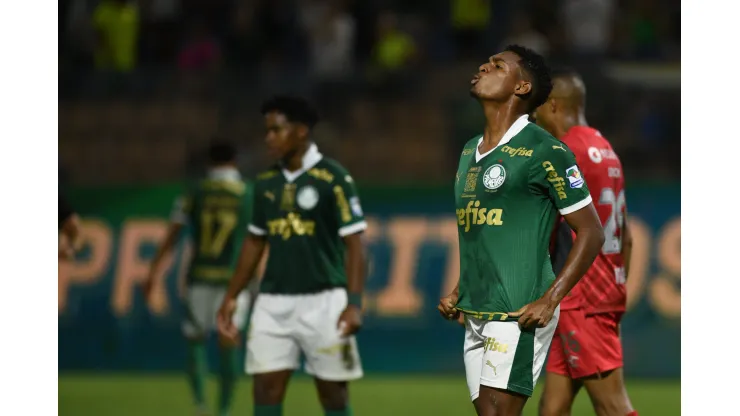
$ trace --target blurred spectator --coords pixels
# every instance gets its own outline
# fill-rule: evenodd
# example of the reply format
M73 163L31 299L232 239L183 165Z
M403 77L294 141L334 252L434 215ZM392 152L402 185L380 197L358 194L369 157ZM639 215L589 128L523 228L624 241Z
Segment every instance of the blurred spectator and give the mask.
M638 59L654 59L660 57L661 53L661 44L665 43L661 37L666 33L669 28L663 14L655 0L642 0L631 2L632 6L627 12L627 26L630 57Z
M236 4L227 38L226 50L229 56L227 58L230 63L235 65L240 68L256 67L260 60L261 56L263 40L256 14L257 8L255 2L251 1L241 1Z
M355 20L346 10L343 0L309 0L308 5L303 8L302 18L304 26L309 37L310 54L310 70L319 81L327 81L333 78L341 78L351 71L355 33Z
M309 38L310 55L309 68L316 90L317 100L320 107L324 112L336 106L331 105L333 100L341 100L348 91L346 84L353 65L353 51L355 44L355 34L356 26L354 18L346 10L344 0L308 0L302 10L301 19Z
M405 31L400 28L398 16L392 12L384 12L379 16L376 36L377 37L373 52L373 70L371 74L371 79L375 92L382 98L390 98L402 96L409 92L410 84L411 66L416 58L417 48L415 40Z
M181 49L178 55L178 66L181 70L192 71L213 71L217 69L219 65L221 56L220 46L215 37L211 35L208 27L202 22L198 22L193 27L189 38Z
M544 56L548 55L550 51L550 44L547 38L541 33L534 29L532 22L528 14L522 11L517 11L510 21L509 35L505 39L502 44L500 49L504 49L507 45L516 44L527 47L539 53Z
M150 63L169 65L175 59L180 42L182 31L181 23L182 17L182 7L181 0L139 0L140 14L141 12L140 46L139 57L141 66Z
M93 23L97 36L95 52L95 62L98 69L124 73L132 71L135 67L137 50L136 46L139 26L139 10L135 3L129 0L102 0L95 9L93 15Z
M291 69L296 69L305 62L306 55L306 40L300 24L296 9L289 0L265 0L260 2L257 12L257 18L260 23L264 42L263 46L266 53L266 64L271 65L284 64Z
M454 38L459 57L464 58L471 58L477 55L481 46L482 38L491 19L491 0L451 0L451 10L450 14Z
M404 71L415 57L416 51L416 44L412 37L404 31L399 28L398 16L394 13L390 12L386 12L380 16L378 23L377 38L373 53L375 65L379 68L381 72L387 75L400 73Z
M613 16L615 9L614 0L562 0L561 6L562 24L565 35L566 46L570 55L585 57L603 57L607 52L611 42Z

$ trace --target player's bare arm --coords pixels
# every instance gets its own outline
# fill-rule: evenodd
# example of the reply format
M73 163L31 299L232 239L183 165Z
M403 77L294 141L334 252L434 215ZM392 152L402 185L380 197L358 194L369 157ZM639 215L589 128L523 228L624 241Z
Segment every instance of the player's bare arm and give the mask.
M147 277L142 286L145 296L149 297L158 272L161 270L162 261L173 251L174 247L178 240L182 231L183 225L179 223L170 223L167 230L165 238L159 246L151 263Z
M529 327L534 326L543 327L550 322L558 305L567 294L576 284L586 272L596 257L604 242L604 235L602 226L592 203L580 210L564 215L564 219L576 233L576 238L567 258L563 269L543 296L538 300L523 307L509 316L519 317L518 323L523 327Z
M231 319L236 308L236 299L240 292L245 289L252 279L255 270L264 252L266 245L266 237L250 234L246 237L242 247L235 272L230 282L217 316L217 322L219 333L224 339L235 341L238 337L238 330Z
M361 303L362 293L364 285L366 265L366 257L364 243L362 240L362 233L355 233L342 238L346 248L346 266L347 282L348 304L345 310L341 314L338 320L338 326L341 330L343 336L355 334L361 328L362 322L362 310Z

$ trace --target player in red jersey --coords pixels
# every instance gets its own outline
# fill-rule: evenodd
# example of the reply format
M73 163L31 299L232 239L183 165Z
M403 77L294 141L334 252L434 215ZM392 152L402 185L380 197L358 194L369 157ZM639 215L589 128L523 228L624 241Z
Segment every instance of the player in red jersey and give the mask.
M605 241L601 251L586 274L561 303L561 316L550 349L546 368L545 389L540 404L540 416L569 416L573 400L582 386L587 390L598 416L636 416L624 385L622 348L619 331L620 320L625 310L626 298L625 286L632 245L626 222L626 206L623 175L621 162L608 141L595 129L588 126L585 117L585 86L580 76L572 71L565 70L553 72L553 89L547 102L538 108L534 115L538 124L564 143L572 150L590 191L604 229ZM559 272L572 245L574 234L561 220L553 239L552 261L555 272ZM571 184L581 178L567 178Z

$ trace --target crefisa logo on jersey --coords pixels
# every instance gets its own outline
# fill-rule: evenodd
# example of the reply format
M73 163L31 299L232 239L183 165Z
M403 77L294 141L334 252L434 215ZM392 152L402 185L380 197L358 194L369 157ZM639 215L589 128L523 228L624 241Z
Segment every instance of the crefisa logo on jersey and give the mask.
M297 202L300 207L305 210L309 210L313 208L317 205L319 198L318 191L314 187L310 186L305 186L300 189L297 194Z
M580 188L584 185L584 180L576 164L566 170L566 177L568 180L571 188Z
M502 186L505 180L506 176L506 172L503 166L499 164L496 164L489 167L485 172L483 176L483 183L486 188L490 190L494 190Z

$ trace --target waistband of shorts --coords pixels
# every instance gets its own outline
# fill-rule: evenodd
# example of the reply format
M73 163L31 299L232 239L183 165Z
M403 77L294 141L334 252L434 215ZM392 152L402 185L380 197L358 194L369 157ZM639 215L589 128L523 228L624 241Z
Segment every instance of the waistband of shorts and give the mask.
M346 292L346 288L343 286L338 286L334 287L329 287L315 291L295 293L275 292L264 292L260 291L258 296L267 296L277 298L286 298L299 297L303 298L312 297L317 297L321 296L338 291Z

